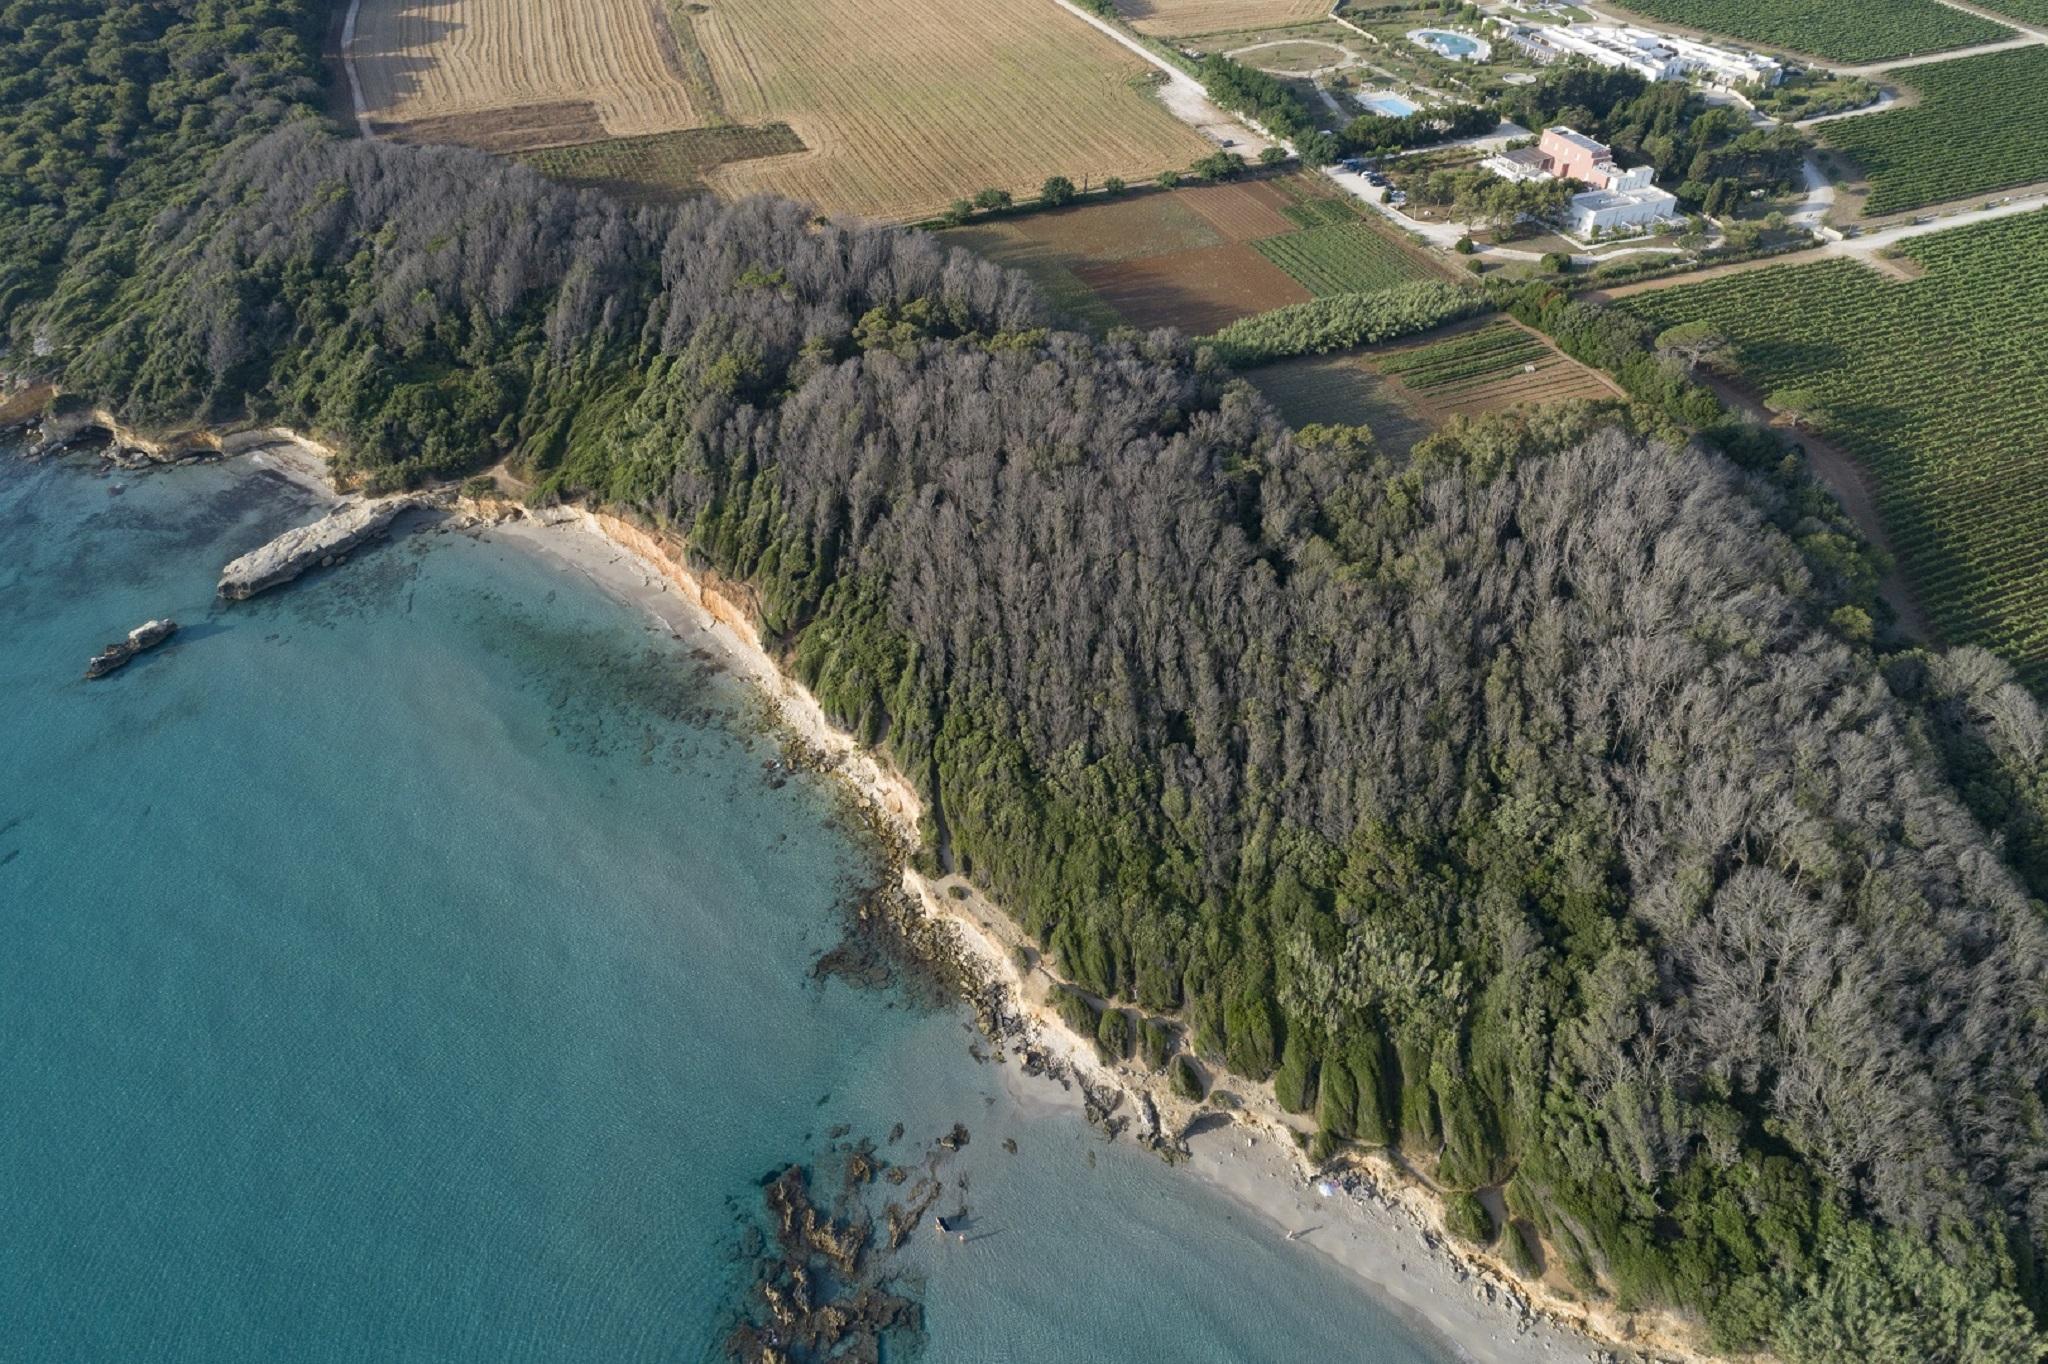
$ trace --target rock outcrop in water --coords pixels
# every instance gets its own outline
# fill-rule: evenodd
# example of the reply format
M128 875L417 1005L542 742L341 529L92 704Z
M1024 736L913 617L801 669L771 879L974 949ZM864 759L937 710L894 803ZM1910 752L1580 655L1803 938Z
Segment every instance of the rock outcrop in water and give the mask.
M169 619L153 619L130 631L124 640L109 645L89 661L85 673L87 679L101 678L121 669L136 656L167 641L178 629L176 622Z
M224 568L217 592L223 600L240 601L293 579L311 567L345 553L382 530L401 513L430 503L430 499L413 494L344 504L318 522L289 530L264 546L234 559Z
M871 1223L843 1198L840 1217L823 1211L812 1200L807 1170L793 1164L764 1182L764 1199L773 1228L774 1252L761 1262L753 1289L751 1309L725 1340L727 1357L742 1364L879 1364L888 1335L919 1330L922 1318L917 1303L895 1292L871 1261Z

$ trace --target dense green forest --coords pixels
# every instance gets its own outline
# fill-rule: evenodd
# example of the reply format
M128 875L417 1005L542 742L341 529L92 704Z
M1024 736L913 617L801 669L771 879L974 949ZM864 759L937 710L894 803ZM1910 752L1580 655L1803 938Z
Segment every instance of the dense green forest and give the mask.
M1859 574L1818 569L1831 524L1802 509L1769 461L1668 438L1700 394L1598 312L1541 289L1513 302L1580 355L1611 351L1638 403L1457 427L1397 459L1356 428L1290 432L1226 366L1176 336L1056 332L1022 279L909 233L828 225L779 201L631 209L471 152L344 141L315 116L317 16L274 0L15 0L0 11L4 369L61 380L147 422L289 420L337 441L369 482L387 487L514 457L550 496L614 500L686 530L701 563L754 586L767 635L836 715L891 753L930 805L926 856L968 870L1017 913L1080 986L1187 1022L1196 1048L1316 1114L1330 1142L1388 1144L1454 1191L1503 1184L1518 1225L1540 1232L1581 1294L1693 1312L1716 1345L1814 1362L2048 1359L2037 1324L2047 1223L2048 941L2042 924L2048 743L2034 699L1984 654L1875 656L1843 623Z

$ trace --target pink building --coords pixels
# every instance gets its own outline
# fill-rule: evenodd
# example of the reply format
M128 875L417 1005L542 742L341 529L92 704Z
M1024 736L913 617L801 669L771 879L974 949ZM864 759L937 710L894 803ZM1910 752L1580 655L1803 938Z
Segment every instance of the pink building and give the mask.
M1608 147L1569 128L1556 126L1545 129L1537 148L1549 158L1549 170L1556 178L1580 181L1596 189L1610 188L1610 181L1618 175Z

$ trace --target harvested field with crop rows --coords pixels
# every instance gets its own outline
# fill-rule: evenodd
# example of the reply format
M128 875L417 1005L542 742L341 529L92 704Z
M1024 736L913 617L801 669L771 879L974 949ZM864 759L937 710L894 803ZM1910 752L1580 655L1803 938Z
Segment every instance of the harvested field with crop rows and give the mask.
M1866 64L1994 42L2014 36L2012 31L1989 20L1944 5L1935 0L1623 0L1620 6L1650 19L1691 27L1742 40L1850 64Z
M1112 174L1135 180L1192 163L1214 147L1172 116L1144 86L1150 67L1107 37L1052 4L989 4L982 0L714 0L698 32L729 113L742 123L787 122L812 151L800 157L725 166L710 177L715 188L734 195L767 190L813 201L832 210L882 218L922 217L987 185L1029 195L1051 174L1098 181Z
M505 153L572 147L536 159L552 173L656 195L707 185L729 195L770 191L812 201L828 212L892 219L925 217L986 186L1029 195L1048 177L1140 179L1194 162L1214 146L1173 117L1150 92L1147 64L1052 3L990 6L975 0L604 0L554 7L516 0L364 0L351 59L378 131L407 140L459 142ZM667 138L604 150L609 138ZM701 129L727 130L717 137L669 137ZM768 159L735 157L758 146Z
M531 0L362 0L351 55L369 114L380 125L402 125L429 119L439 121L439 139L471 144L496 134L505 117L538 107L559 106L564 116L557 130L535 120L525 147L589 140L594 126L598 135L636 135L692 127L710 120L693 104L668 55L676 48L660 0L582 0L575 4L538 5ZM571 116L577 109L591 110L595 118ZM450 121L469 117L468 129Z
M1117 11L1138 31L1152 35L1185 37L1231 31L1261 30L1309 23L1325 18L1333 6L1326 0L1117 0Z
M1910 68L1897 78L1920 94L1918 105L1835 122L1822 129L1825 141L1854 160L1872 187L1864 210L1871 215L1896 212L2048 180L2048 47L2032 46Z
M1884 525L1923 606L1952 642L1981 644L2006 656L2037 688L2048 681L2048 347L2041 343L2041 319L2048 310L2048 211L1929 235L1903 249L1927 273L1910 283L1888 282L1851 260L1780 267L1632 296L1622 306L1662 327L1697 321L1709 322L1735 343L1734 371L1761 394L1802 390L1819 406L1822 434L1857 457L1875 481Z

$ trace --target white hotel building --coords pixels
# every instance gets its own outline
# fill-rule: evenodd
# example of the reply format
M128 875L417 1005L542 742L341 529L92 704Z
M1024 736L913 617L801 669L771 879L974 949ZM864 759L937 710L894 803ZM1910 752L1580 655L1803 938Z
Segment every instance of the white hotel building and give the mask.
M1531 27L1498 20L1509 28L1509 39L1538 60L1551 61L1577 56L1608 67L1631 70L1651 82L1689 80L1729 89L1751 84L1777 86L1783 74L1782 64L1773 58L1738 49L1725 48L1633 26L1586 24Z

